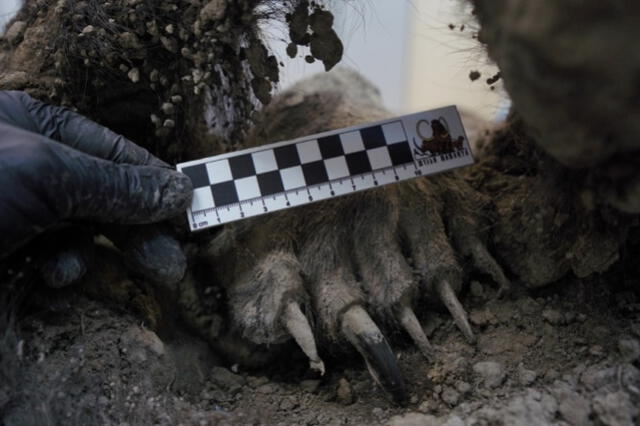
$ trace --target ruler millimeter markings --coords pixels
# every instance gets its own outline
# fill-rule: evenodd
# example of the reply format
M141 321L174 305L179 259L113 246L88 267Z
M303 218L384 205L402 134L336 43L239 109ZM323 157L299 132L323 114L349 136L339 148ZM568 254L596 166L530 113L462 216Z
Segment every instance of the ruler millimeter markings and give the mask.
M177 170L190 176L194 188L193 201L187 212L190 228L194 231L279 210L285 209L417 177L441 172L473 164L473 158L459 114L455 106L442 108L298 138L178 164Z

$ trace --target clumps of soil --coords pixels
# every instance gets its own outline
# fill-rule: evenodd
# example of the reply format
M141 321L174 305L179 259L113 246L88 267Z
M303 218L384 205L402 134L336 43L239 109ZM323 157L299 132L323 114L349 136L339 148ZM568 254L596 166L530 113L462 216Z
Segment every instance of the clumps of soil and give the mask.
M30 317L21 322L20 335L15 334L13 326L4 330L0 372L3 381L0 387L0 417L4 423L26 425L55 424L83 425L90 424L149 424L168 425L180 422L188 424L247 424L248 415L232 415L217 409L206 410L184 398L188 388L198 383L198 368L210 368L212 357L205 345L185 336L175 337L174 344L166 344L153 332L140 325L136 318L84 299L75 308L56 313L50 312Z
M495 204L499 219L492 227L492 239L494 251L501 264L528 286L534 288L548 285L562 278L570 272L582 277L604 272L622 257L625 247L625 242L630 229L637 224L637 218L620 213L613 209L599 203L597 196L590 186L589 172L565 169L546 153L537 147L530 135L531 131L516 115L512 115L505 126L490 135L490 142L479 145L481 159L478 165L467 170L467 177L472 185L479 191L490 196Z
M479 71L475 70L469 72L469 78L471 81L475 81L477 80L481 77L481 73Z
M143 144L167 161L175 161L202 154L202 139L210 139L209 152L236 148L259 105L268 103L279 80L279 64L261 39L260 24L269 19L288 20L293 43L310 45L312 58L323 61L327 69L332 68L342 57L342 45L333 28L333 16L318 3L304 0L181 1L119 0L107 2L95 0L64 0L55 3L33 0L27 1L0 42L0 68L4 72L0 87L11 89L26 89L41 99L72 107ZM215 146L207 134L219 137L221 146Z
M490 77L486 79L486 84L489 85L489 86L491 90L495 90L495 84L499 81L501 77L501 73L497 71L497 73ZM477 80L481 78L481 74L480 72L476 70L472 70L469 74L469 78L472 82Z
M501 72L498 72L486 80L486 84L488 85L492 85L498 82L501 78Z
M309 372L305 356L292 345L286 362L276 360L268 367L255 370L239 368L232 359L220 360L200 341L177 330L154 333L125 312L82 298L72 308L62 312L42 312L25 317L17 334L5 328L1 358L0 414L7 423L34 424L87 424L91 423L168 424L344 424L364 424L406 426L413 424L551 424L627 426L638 420L640 377L640 312L639 295L620 265L604 275L587 279L566 278L555 287L531 292L518 286L510 300L495 299L495 289L483 281L472 281L464 302L479 338L476 346L467 344L448 315L431 312L424 315L423 326L438 349L438 358L430 363L400 334L390 336L398 352L399 362L410 388L410 402L407 408L396 407L375 384L357 356L327 357L327 373L323 378Z
M305 59L310 63L317 59L323 61L326 71L328 71L340 61L343 53L343 47L342 43L332 27L334 18L331 13L316 6L313 7L313 12L309 14L309 6L307 1L302 1L292 14L288 14L286 18L289 25L289 35L291 39L291 43L287 46L287 54L292 58L296 56L297 52L297 46L310 46L311 55L307 55Z

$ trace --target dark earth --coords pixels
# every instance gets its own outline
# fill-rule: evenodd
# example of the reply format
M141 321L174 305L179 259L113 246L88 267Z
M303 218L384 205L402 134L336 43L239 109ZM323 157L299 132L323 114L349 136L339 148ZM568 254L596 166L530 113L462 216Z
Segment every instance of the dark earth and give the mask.
M477 37L495 60L502 80L515 105L504 126L472 133L477 164L459 172L430 177L246 221L217 230L189 235L181 217L168 225L183 243L190 262L186 277L175 286L151 282L126 267L116 246L96 231L96 262L81 282L64 289L45 289L40 267L42 248L37 241L0 263L3 301L0 355L0 414L3 424L162 424L615 425L636 425L640 414L640 344L637 217L640 201L636 161L640 132L636 122L638 75L636 4L588 1L544 2L473 0L480 27ZM277 94L279 65L260 39L260 24L272 18L288 23L290 56L321 61L329 71L343 55L328 4L300 1L111 0L28 0L0 39L0 88L25 90L41 100L72 107L140 143L167 161L175 162L388 117L376 88L355 73L338 68ZM372 340L386 357L382 362L368 357ZM481 129L484 125L467 121L467 127ZM406 386L393 385L400 373ZM308 45L309 58L297 52Z

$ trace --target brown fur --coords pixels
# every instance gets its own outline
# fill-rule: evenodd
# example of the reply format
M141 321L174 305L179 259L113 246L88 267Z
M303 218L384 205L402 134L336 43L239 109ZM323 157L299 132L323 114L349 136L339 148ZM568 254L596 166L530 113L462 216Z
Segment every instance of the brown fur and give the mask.
M226 284L230 298L230 308L243 335L253 341L264 343L263 334L271 328L273 335L283 335L282 325L274 321L273 301L266 303L264 311L256 316L256 309L248 307L279 294L283 295L279 307L287 296L310 301L319 339L340 340L339 322L342 312L353 304L365 304L383 323L395 323L395 310L403 303L419 306L423 295L430 294L433 301L432 284L444 278L460 289L464 273L456 258L455 249L471 254L471 244L486 241L486 225L459 227L467 236L458 236L458 227L447 229L447 225L460 223L481 224L486 218L482 212L487 202L454 174L420 179L284 211L226 227L212 244L216 251L211 261L222 263L224 272L215 280ZM345 70L300 83L276 99L264 112L262 118L250 135L250 146L378 120L389 116L380 103L375 89L355 73ZM284 295L282 288L291 289L291 283L283 276L264 275L269 268L290 270L289 277L303 276L304 286L296 286L297 292ZM254 277L253 292L241 292L248 276ZM414 264L408 262L404 254L412 255ZM452 246L451 237L460 247ZM417 282L413 270L420 276Z

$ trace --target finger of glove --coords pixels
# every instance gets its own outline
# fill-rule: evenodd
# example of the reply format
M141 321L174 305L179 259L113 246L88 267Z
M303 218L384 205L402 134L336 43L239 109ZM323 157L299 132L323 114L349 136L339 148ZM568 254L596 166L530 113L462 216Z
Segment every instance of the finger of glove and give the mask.
M66 182L70 184L59 196L57 202L63 213L62 217L90 219L102 222L126 224L137 224L158 222L182 213L190 206L193 189L191 181L186 175L170 169L148 166L138 166L127 164L118 164L98 159L60 145L58 151L66 172L51 178L61 180L59 187L64 187Z
M189 206L192 194L192 184L187 176L173 170L156 167L118 164L90 156L34 133L0 123L0 189L0 216L3 220L0 224L0 258L10 253L62 220L74 218L93 219L102 222L135 224L156 222L181 214Z
M174 289L176 284L183 278L187 266L186 257L179 242L160 225L120 226L112 225L103 227L103 233L123 252L123 256L128 267L135 273L139 273L154 282L170 289Z
M92 234L83 229L73 228L65 228L46 237L44 242L45 246L45 258L40 267L40 272L45 283L48 287L55 288L59 288L66 287L79 281L86 273L93 262L93 241Z
M85 117L67 110L58 113L57 119L63 122L59 127L59 139L52 137L64 144L93 156L118 163L123 163L137 165L146 165L167 168L171 166L154 156L147 150L137 145L128 139L92 121Z
M11 123L26 130L38 133L78 150L93 156L118 163L124 163L138 165L146 165L169 168L170 166L133 142L84 116L62 107L47 104L33 98L23 92L12 91L0 93L0 110L3 105L10 105L13 112L10 116L15 118Z

